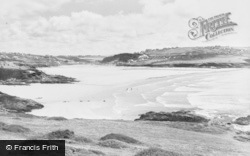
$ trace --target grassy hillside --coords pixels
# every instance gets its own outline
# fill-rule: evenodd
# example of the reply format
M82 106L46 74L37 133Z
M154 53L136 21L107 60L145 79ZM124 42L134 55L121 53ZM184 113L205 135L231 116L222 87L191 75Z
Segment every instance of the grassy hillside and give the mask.
M9 66L6 68L14 67L12 66L23 67L27 67L25 66L32 67L45 67L63 65L80 64L93 63L97 63L98 61L103 59L103 57L101 56L55 56L47 55L43 56L41 55L37 55L18 53L6 53L0 52L0 69L1 67L3 68L7 66Z
M172 48L168 48L148 50L143 51L139 53L127 54L127 53L111 56L103 59L102 63L108 63L125 66L140 66L163 67L215 67L219 68L242 67L250 67L250 52L249 48L236 48L216 46L211 47L188 47Z
M27 116L19 114L0 114L0 135L2 140L11 139L29 140L38 139L62 139L66 140L66 156L96 156L100 155L111 156L167 156L171 155L175 156L179 155L186 156L206 156L210 155L217 156L249 156L250 153L249 142L242 142L234 139L233 136L238 135L233 131L228 130L226 131L215 125L205 125L190 123L162 122L150 121L140 121L136 122L132 121L93 120L81 119L71 119L59 121L57 120L48 120L48 118L44 117ZM212 132L203 132L202 127L210 128ZM186 126L189 125L190 129L185 131ZM200 129L200 132L191 130L193 129ZM219 129L221 133L213 133L213 131L218 131ZM183 126L175 127L173 125L181 125Z

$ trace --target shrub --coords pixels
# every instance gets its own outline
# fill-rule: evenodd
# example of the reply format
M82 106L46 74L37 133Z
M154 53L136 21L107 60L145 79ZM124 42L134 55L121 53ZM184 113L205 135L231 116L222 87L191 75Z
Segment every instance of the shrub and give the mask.
M236 119L234 123L240 125L249 125L250 123L250 115L246 117L241 117Z
M69 139L74 138L74 132L69 130L56 130L58 131L54 131L48 134L48 139Z
M148 148L150 149L146 149L136 154L135 156L181 156L180 154L168 151L163 150L158 148Z
M0 128L4 127L5 125L6 127L6 124L2 122L0 122Z
M126 136L127 135L117 134L112 133L110 134L109 134L99 139L102 140L110 140L108 139L118 140L122 142L135 144L139 144L141 143L137 140L133 138Z
M112 148L119 149L123 148L127 148L127 146L122 142L115 140L104 140L106 141L102 141L97 144L100 146Z
M93 141L91 139L83 137L84 136L77 136L73 139L78 142L88 143L92 143Z
M67 118L61 117L50 117L46 119L49 120L54 120L59 121L63 121L67 120Z

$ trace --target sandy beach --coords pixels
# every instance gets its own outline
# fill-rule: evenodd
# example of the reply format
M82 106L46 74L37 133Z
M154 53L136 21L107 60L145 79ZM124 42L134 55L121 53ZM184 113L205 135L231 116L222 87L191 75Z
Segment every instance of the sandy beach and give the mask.
M23 98L32 99L46 106L39 110L33 110L31 114L42 116L62 116L68 118L103 119L120 119L133 120L139 116L137 115L149 111L170 111L184 109L191 109L196 111L196 113L209 117L213 117L217 114L225 114L233 116L242 116L250 114L250 87L248 80L250 77L250 69L221 69L175 68L156 68L140 67L136 68L130 67L98 66L94 65L75 65L71 66L64 66L40 69L49 74L58 74L73 77L79 80L79 83L69 84L33 84L29 86L1 86L1 90L6 93Z

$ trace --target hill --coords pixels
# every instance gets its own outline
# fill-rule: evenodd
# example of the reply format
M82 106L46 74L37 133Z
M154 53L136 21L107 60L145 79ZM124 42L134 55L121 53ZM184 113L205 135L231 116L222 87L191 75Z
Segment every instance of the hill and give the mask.
M84 64L93 64L98 63L98 61L103 59L103 57L101 56L88 56L90 55L84 56L58 56L44 55L46 56L29 54L17 53L12 53L0 52L0 68L16 68L35 67L46 67L64 65Z
M139 66L162 67L210 67L221 68L244 67L250 67L250 48L237 48L217 46L212 46L210 47L186 47L168 48L147 50L140 52L131 54L125 53L107 57L102 60L101 63L108 64L114 64L120 66Z

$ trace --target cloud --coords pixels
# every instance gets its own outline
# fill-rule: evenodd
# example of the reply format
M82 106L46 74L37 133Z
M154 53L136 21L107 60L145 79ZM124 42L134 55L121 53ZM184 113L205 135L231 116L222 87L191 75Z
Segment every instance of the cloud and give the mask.
M120 8L107 14L99 10L101 6L100 1L95 1L85 0L81 1L71 0L53 0L53 2L46 0L8 0L10 1L0 2L0 12L2 16L0 16L0 51L18 51L22 52L43 54L43 53L55 55L62 54L67 54L71 55L78 54L100 54L107 55L116 53L141 51L150 48L159 48L177 46L202 46L222 44L222 45L241 46L248 45L250 33L249 28L250 22L245 19L246 14L250 12L247 7L250 1L242 0L240 4L235 0L191 0L187 1L183 0L135 0L137 5L143 7L134 11L129 10L127 6L132 5L132 1L119 0L125 4L128 3L125 7L119 6ZM232 20L238 23L237 33L223 37L211 42L195 41L190 40L187 36L189 19L200 16L207 18L226 12L232 12ZM94 7L90 9L82 9L75 5L79 3L93 3ZM109 7L117 5L115 0L103 0L103 2L107 2ZM64 7L68 5L68 10Z

